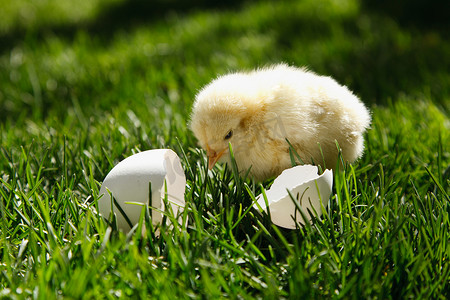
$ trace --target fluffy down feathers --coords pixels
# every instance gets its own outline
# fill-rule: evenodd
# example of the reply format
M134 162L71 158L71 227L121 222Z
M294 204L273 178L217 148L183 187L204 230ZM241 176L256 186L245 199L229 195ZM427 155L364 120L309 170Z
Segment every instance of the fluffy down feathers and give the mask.
M219 77L206 86L197 94L192 111L190 127L201 145L207 152L211 169L217 161L229 161L228 143L231 143L239 170L244 172L250 169L250 175L257 180L263 180L280 174L283 170L292 166L287 139L305 163L315 163L333 169L337 163L338 153L335 141L339 144L344 159L353 163L363 152L363 134L370 124L370 114L362 102L346 87L340 85L330 77L320 76L310 71L281 64L247 73L234 73Z

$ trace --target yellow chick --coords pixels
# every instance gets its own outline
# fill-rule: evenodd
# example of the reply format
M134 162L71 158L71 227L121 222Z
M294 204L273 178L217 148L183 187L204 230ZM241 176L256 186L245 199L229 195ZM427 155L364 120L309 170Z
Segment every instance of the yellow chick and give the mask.
M289 142L304 163L319 164L327 168L336 168L338 158L337 141L345 160L352 162L361 156L364 148L363 134L370 124L371 118L368 109L348 88L339 84L330 77L320 76L303 68L292 67L285 64L279 64L273 66L248 72L231 73L217 78L207 85L197 94L192 110L190 127L202 147L206 150L210 169L219 161L229 163L229 143L231 143L238 169L242 172L250 171L250 175L257 180L264 180L278 175L285 169L292 167Z

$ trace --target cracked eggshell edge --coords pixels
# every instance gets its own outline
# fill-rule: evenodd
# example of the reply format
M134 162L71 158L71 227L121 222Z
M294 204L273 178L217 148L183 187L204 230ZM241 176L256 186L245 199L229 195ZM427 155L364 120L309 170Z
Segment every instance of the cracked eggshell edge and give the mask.
M322 216L322 210L320 200L321 199L324 207L327 207L333 184L333 174L331 170L325 170L323 174L318 175L318 170L316 166L308 165L303 165L291 168L284 171L274 181L270 189L265 191L268 202L269 210L272 222L278 226L285 228L292 229L298 228L296 223L305 224L305 221L297 208L288 192L296 199L298 199L299 204L308 220L311 220L308 210L312 212L315 210L318 216ZM259 211L258 205L265 211L267 211L265 200L262 193L256 199L258 204L254 203L254 207Z
M164 211L166 209L162 200L165 196L166 185L167 183L167 197L175 217L185 204L184 199L186 180L184 172L179 158L175 152L169 149L154 149L141 152L130 156L118 163L107 175L104 180L100 189L98 203L99 213L105 218L109 217L111 210L111 200L110 193L114 197L126 214L132 224L137 224L142 210L140 203L144 204L149 204L149 182L151 182L152 196L152 201L151 206L156 208L152 210L152 222L155 226L162 221L163 214L160 210ZM124 217L114 204L113 210L116 215L118 228L123 231L127 231L131 229Z

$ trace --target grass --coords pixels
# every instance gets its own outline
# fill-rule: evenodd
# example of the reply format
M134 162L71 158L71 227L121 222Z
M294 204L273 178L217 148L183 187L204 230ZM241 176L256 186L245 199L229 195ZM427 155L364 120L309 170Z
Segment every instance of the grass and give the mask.
M196 0L191 7L177 1L157 1L151 5L143 1L82 1L40 1L3 1L0 16L0 270L0 296L8 298L187 298L450 298L449 102L450 90L448 32L438 26L424 27L414 23L397 21L394 16L355 0L335 1L265 1L233 2L225 7L219 3ZM234 168L220 167L208 173L205 157L186 125L195 92L218 74L234 69L249 68L279 61L308 66L317 72L333 76L356 92L371 108L373 115L372 127L366 135L366 154L356 163L335 174L333 192L325 216L295 230L284 230L249 208L262 187L250 180L237 177ZM155 235L155 228L143 234L138 230L128 235L111 229L95 212L94 208L102 180L115 164L134 153L152 148L172 148L181 157L187 180L184 217L188 218L188 228L160 226L161 236Z

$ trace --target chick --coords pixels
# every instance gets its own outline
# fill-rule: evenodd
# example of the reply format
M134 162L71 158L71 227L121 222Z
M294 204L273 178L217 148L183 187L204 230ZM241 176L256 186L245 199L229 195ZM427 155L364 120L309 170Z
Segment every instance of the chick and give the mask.
M229 143L231 143L238 169L242 172L248 172L256 180L261 181L278 175L285 169L292 167L289 142L304 163L315 163L327 168L333 168L337 166L338 153L336 141L341 149L344 160L352 162L361 156L364 148L363 134L370 124L371 118L368 109L348 88L339 84L330 77L320 76L303 68L298 68L282 64L247 72L233 73L219 77L204 87L196 96L191 115L190 127L202 147L206 150L210 169L219 161L230 163Z

